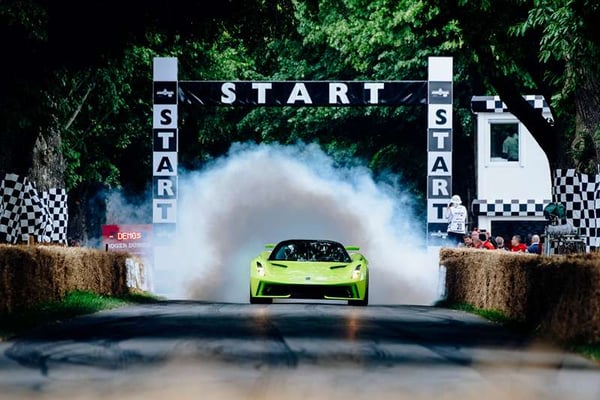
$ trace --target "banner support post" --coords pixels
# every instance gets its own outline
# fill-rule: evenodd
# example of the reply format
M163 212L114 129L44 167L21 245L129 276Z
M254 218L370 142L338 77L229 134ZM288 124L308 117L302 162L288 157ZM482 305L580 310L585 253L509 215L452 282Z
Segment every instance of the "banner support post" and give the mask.
M427 221L426 239L427 246L443 243L446 236L447 221L445 211L452 195L452 163L453 129L453 57L429 57L428 62L427 105L428 109L427 142Z

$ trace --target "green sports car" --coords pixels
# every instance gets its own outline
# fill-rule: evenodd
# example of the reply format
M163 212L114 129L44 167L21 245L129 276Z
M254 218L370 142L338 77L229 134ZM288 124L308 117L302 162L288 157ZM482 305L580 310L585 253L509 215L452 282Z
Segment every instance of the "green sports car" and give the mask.
M347 300L350 305L366 306L368 302L369 272L367 259L360 253L358 247L349 246L345 247L338 242L327 240L286 240L274 245L265 245L266 249L250 262L250 304L271 303L273 299L286 299L290 298L309 299Z

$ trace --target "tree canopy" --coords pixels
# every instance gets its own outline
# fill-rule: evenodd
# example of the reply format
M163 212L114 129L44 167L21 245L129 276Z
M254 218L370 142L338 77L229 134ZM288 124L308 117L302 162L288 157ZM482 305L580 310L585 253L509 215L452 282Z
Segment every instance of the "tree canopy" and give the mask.
M426 79L427 56L448 55L455 57L455 107L455 160L460 160L461 168L454 168L458 192L473 192L473 125L469 102L472 95L499 94L512 112L523 121L546 152L553 168L569 166L595 172L600 161L600 103L598 54L600 49L594 25L600 15L600 6L592 0L512 0L469 2L465 0L281 0L238 0L198 2L152 0L143 2L91 1L7 0L0 3L0 38L10 57L1 65L6 81L0 101L0 135L4 145L0 153L0 170L27 173L37 164L31 150L40 137L56 138L62 181L70 191L80 191L90 187L120 187L137 194L147 190L151 176L151 65L153 56L178 56L181 79L294 79L381 80ZM293 143L299 141L319 143L341 163L359 159L381 177L391 172L419 198L424 198L426 162L425 110L412 107L382 108L235 108L182 109L180 123L181 167L193 169L226 152L232 142L243 141ZM523 100L524 94L543 94L551 105L555 120L547 121Z

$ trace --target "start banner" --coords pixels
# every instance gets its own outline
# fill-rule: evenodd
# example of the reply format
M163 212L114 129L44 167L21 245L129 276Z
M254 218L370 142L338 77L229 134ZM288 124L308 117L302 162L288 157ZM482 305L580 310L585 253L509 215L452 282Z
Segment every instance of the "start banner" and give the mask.
M376 105L385 106L413 105L426 104L427 98L427 81L269 81L179 81L179 96L182 104L194 104L206 106L372 106ZM155 82L155 103L172 92L171 87L167 86L168 82Z

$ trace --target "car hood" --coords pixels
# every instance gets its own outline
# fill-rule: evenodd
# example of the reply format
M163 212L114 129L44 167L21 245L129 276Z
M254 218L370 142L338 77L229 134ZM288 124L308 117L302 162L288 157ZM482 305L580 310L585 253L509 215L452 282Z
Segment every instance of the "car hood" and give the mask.
M332 262L308 262L286 261L274 261L268 261L266 273L266 277L276 279L280 278L289 281L305 282L310 281L314 283L342 280L346 280L350 279L354 268L361 263L355 262L348 263Z

